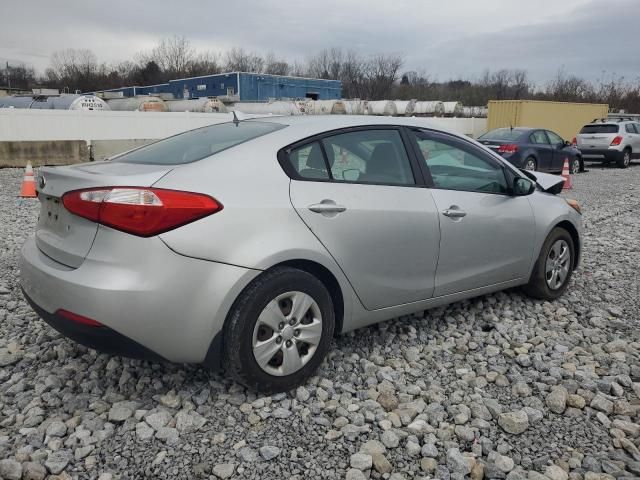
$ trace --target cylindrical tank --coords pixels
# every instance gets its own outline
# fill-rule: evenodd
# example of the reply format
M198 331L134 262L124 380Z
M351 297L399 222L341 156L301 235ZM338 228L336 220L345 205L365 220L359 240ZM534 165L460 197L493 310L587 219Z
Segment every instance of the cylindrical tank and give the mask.
M108 104L103 100L93 95L62 94L53 96L12 96L0 98L0 108L7 108L44 109L97 111L110 110Z
M202 98L187 100L173 100L164 102L169 112L194 112L209 113L216 112L223 113L227 112L226 106L219 99L215 98L204 97Z
M263 114L286 115L301 115L307 113L302 111L301 110L301 105L294 101L274 101L270 102L238 102L227 108L230 110L234 110L249 114Z
M413 114L416 102L416 100L403 101L402 99L394 101L396 108L398 116L410 116Z
M138 96L134 97L112 99L106 100L111 109L115 111L140 111L144 112L148 111L159 112L164 112L168 110L164 101L158 97L152 96Z
M367 106L368 102L363 100L355 99L353 100L343 100L342 102L344 105L346 114L351 115L363 115L367 114Z
M440 116L444 114L444 104L440 101L417 101L414 106L413 115L422 116Z
M317 100L309 102L311 107L309 113L317 115L326 114L346 114L346 108L343 101L339 100Z
M488 107L477 106L469 107L465 106L462 110L462 117L469 118L486 118L488 113Z
M395 103L391 101L381 100L383 101L368 101L368 112L370 115L374 115L393 116L397 115L397 109Z
M457 117L462 115L462 111L463 107L462 103L458 102L443 102L444 106L444 114L448 116L453 116Z

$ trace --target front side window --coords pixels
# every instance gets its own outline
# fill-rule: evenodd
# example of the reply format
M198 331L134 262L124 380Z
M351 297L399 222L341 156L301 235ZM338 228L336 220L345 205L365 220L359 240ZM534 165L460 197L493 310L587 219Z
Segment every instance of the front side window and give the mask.
M504 194L508 193L507 182L502 168L497 161L487 157L482 151L459 141L440 136L430 135L424 132L415 132L420 154L431 175L435 187L440 189L487 193Z
M550 144L545 133L544 132L539 130L531 134L530 139L531 143L536 144L542 144L546 145Z
M628 133L636 133L635 129L633 124L626 124L625 126L627 134Z
M415 181L407 154L399 131L391 129L384 130L361 130L325 137L322 141L330 165L332 178L336 181L389 184L394 185L415 185Z
M549 138L551 144L554 145L563 144L564 140L559 136L553 132L549 131L546 132Z

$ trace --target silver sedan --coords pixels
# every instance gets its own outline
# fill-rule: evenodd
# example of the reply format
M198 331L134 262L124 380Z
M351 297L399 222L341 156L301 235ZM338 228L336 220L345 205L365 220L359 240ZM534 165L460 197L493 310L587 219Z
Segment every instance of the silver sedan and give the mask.
M474 140L433 127L427 119L330 116L326 117L273 117L229 122L193 130L132 151L108 161L41 169L37 183L41 212L35 235L28 239L22 250L21 281L25 296L42 318L62 333L83 344L113 354L221 367L240 383L262 391L285 391L309 378L324 359L333 335L413 312L520 285L535 298L552 300L563 294L578 263L581 246L581 206L560 196L562 177L520 171Z

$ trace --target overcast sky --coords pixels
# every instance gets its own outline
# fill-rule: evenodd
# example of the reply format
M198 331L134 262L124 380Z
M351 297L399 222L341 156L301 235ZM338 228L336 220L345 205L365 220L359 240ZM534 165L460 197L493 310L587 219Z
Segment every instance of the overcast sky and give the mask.
M640 0L329 0L309 2L302 0L235 0L222 2L213 0L111 0L107 2L80 0L19 0L5 3L0 9L3 21L0 30L0 61L26 62L42 72L47 66L52 52L67 48L88 48L94 51L100 61L110 62L132 58L136 52L153 47L162 37L184 35L198 48L220 51L235 46L262 53L271 51L290 60L303 60L323 48L337 46L355 49L364 54L384 52L403 53L405 61L404 70L423 72L435 79L476 78L486 69L515 68L526 69L534 82L545 83L560 69L594 80L614 73L632 81L640 76Z

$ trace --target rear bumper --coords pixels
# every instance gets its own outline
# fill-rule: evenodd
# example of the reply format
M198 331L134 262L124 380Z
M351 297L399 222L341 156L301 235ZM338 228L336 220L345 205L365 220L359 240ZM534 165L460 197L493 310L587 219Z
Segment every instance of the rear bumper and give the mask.
M108 354L153 361L163 361L165 359L145 347L121 334L107 327L95 327L83 325L72 321L54 313L49 313L36 304L23 289L23 295L35 312L47 323L56 330L65 336L78 343L101 352Z
M621 155L621 151L614 149L580 149L583 160L606 160L615 161Z
M62 333L79 342L96 349L127 356L136 356L162 358L175 362L200 363L216 356L210 349L211 344L218 345L225 318L233 302L241 291L260 271L182 256L172 251L157 237L142 239L101 226L93 246L82 264L76 269L69 268L44 255L37 247L32 236L23 246L21 258L21 284L26 296L42 318ZM98 321L108 328L100 332L87 331L84 326L78 330L53 314L60 308ZM88 327L97 330L102 328Z

